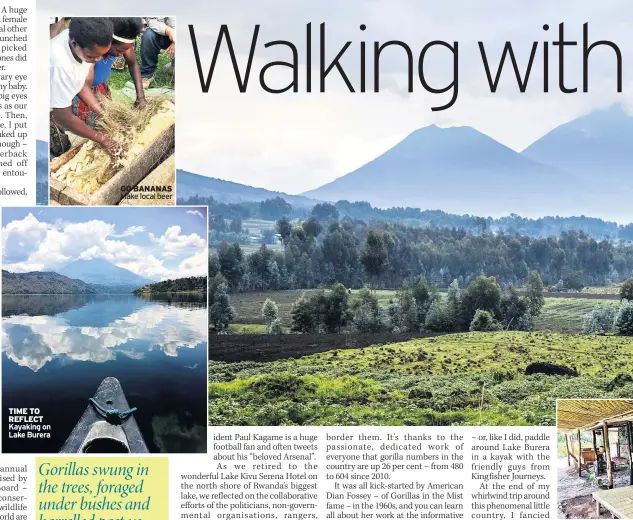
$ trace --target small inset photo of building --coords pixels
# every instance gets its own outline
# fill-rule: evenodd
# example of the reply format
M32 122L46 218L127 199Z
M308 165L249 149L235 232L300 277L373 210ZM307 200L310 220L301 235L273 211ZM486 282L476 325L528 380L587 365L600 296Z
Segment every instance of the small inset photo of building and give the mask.
M631 455L633 451L633 400L617 399L557 399L558 461L557 497L559 518L615 518L628 519L633 518L633 461Z

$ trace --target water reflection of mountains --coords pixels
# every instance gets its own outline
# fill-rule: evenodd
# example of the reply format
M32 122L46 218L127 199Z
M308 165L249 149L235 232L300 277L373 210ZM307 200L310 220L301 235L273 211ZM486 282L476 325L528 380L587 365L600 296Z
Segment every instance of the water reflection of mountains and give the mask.
M206 304L194 301L153 301L130 295L109 296L87 295L31 296L11 296L6 303L6 314L3 318L2 345L5 355L17 365L28 368L35 372L57 359L97 363L113 361L121 356L138 360L151 356L153 352L160 351L168 357L178 357L180 349L193 349L207 341Z
M82 307L88 304L112 299L113 295L85 294L53 294L49 295L2 295L2 316L6 317L18 315L36 316L45 315L53 315L66 312L70 310ZM206 293L194 293L190 294L176 293L158 293L160 294L145 295L137 297L129 295L131 298L184 308L198 308L206 306L207 298Z

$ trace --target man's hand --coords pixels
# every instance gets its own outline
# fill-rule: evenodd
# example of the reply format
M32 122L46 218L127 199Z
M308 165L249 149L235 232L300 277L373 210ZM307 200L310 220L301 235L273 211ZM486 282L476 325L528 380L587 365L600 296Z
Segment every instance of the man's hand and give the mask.
M135 101L133 106L136 108L140 108L144 107L147 103L146 99L143 97L137 97L136 101Z
M165 51L168 56L172 59L174 59L175 55L175 42L173 42Z

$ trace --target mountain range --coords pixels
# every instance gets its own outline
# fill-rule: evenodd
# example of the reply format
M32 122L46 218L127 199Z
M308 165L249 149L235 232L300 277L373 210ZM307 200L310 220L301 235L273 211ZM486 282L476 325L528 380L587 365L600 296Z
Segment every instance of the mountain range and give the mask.
M177 170L177 195L179 199L187 200L191 197L211 197L220 202L227 203L256 202L277 197L281 197L295 207L312 207L318 202L305 196L295 195L255 187L192 173L182 170Z
M629 144L633 136L633 120L619 104L608 109L595 112L557 127L521 152L515 151L471 127L442 128L432 125L414 131L393 147L355 170L324 185L301 194L297 203L297 197L179 171L178 197L187 197L195 194L229 202L244 200L261 200L279 195L294 205L314 204L319 201L366 201L377 207L413 207L487 216L499 216L517 213L525 216L570 215L592 215L623 222L632 221L628 208L633 192L633 185L627 177L633 157L633 148ZM180 186L181 178L185 181L184 189Z
M40 272L14 273L2 270L2 290L3 294L96 294L100 292L97 288L80 280L72 279L54 272Z
M138 275L126 269L117 266L103 259L95 258L96 259L84 260L80 259L71 262L64 267L58 270L59 274L77 279L89 284L99 285L111 288L130 290L130 291L148 284L156 283L156 281Z
M102 259L93 259L91 260L77 260L70 263L56 272L40 272L14 273L3 270L2 275L3 293L10 294L88 294L111 293L130 293L137 289L155 281L135 274L128 270L116 266Z

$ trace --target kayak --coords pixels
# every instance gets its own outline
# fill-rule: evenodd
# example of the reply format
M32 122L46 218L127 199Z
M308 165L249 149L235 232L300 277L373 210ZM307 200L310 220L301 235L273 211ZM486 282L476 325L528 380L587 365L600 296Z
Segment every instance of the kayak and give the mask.
M102 381L93 397L89 399L88 406L62 447L59 453L149 453L148 449L133 414L137 408L130 408L120 383L115 377L108 377Z

